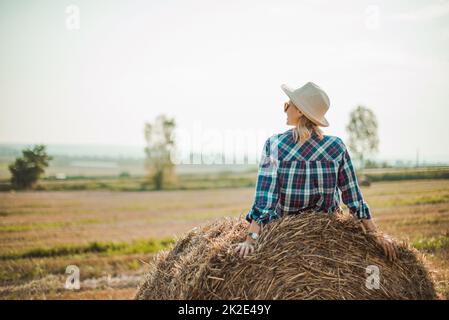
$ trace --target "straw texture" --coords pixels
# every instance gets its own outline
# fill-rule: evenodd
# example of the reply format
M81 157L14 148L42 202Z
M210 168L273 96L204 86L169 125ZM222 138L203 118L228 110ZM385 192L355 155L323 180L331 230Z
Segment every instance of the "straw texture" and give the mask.
M253 253L242 259L233 251L236 244L244 240L248 225L245 219L224 217L201 228L195 228L185 234L169 249L159 252L151 263L149 271L144 278L136 295L135 299L318 299L436 299L436 294L433 282L424 264L424 257L416 250L405 243L399 243L399 259L394 262L389 261L372 238L364 232L360 222L347 213L340 213L331 215L309 211L294 215L286 215L264 226ZM378 289L373 281L367 269L372 270L373 266L378 268Z

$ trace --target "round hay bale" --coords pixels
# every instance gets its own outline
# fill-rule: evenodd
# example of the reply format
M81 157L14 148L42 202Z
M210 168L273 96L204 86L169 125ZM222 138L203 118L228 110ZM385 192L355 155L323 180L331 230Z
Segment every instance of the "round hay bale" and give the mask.
M273 299L436 299L436 294L433 282L423 262L423 256L416 250L404 243L399 243L399 259L393 262L388 261L383 252L369 235L365 234L360 222L347 213L330 215L308 211L295 215L286 215L264 226L254 252L245 258L240 258L234 251L234 245L245 239L248 223L243 219L226 217L200 228L195 228L181 237L172 247L157 254L141 284L135 298L140 299Z

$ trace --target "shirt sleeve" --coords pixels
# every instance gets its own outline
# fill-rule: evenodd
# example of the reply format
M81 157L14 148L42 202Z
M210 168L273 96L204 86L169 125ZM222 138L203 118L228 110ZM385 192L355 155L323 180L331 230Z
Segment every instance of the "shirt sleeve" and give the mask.
M256 186L254 203L245 218L249 223L254 219L259 224L266 224L274 219L278 218L278 214L274 211L278 200L279 186L277 179L278 169L277 151L272 148L276 148L269 138L265 143L263 149L260 163L259 164L257 181Z
M362 219L371 219L371 211L367 203L365 202L358 183L356 173L349 153L346 147L342 141L344 147L344 151L341 162L339 167L338 176L338 186L342 193L342 199L345 204L349 209L352 214L356 215L357 218Z

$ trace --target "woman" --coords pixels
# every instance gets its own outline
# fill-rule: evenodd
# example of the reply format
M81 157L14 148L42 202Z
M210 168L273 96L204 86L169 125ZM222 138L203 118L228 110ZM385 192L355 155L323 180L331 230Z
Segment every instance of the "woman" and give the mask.
M330 125L324 116L329 108L330 103L327 94L318 86L312 82L308 82L303 86L295 90L286 85L280 86L290 99L284 106L284 111L287 115L287 125L296 126L282 133L271 136L265 143L259 168L254 204L246 216L246 220L250 223L246 240L236 246L235 250L242 257L254 251L254 244L258 237L262 226L285 214L292 214L311 209L320 212L333 213L337 211L341 211L339 189L341 192L343 201L353 215L359 218L367 232L371 234L391 261L397 258L397 248L389 237L376 233L376 228L368 204L364 201L348 151L342 140L337 137L324 135L319 126L326 127Z

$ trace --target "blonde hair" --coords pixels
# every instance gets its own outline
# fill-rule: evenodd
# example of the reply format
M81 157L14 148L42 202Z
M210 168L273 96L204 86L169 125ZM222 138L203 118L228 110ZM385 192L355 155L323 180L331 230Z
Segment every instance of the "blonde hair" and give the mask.
M322 130L313 122L304 115L300 117L298 123L293 130L293 135L295 142L301 144L308 140L310 138L311 138L313 133L314 133L318 136L319 140L320 140L324 138L324 134Z

